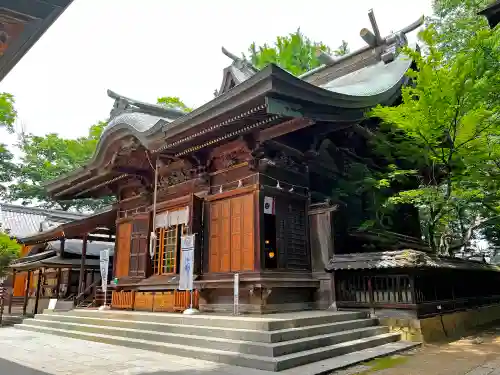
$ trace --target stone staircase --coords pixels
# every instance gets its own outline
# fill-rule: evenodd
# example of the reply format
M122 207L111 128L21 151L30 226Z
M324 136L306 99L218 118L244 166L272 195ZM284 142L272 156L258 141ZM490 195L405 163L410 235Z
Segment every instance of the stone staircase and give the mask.
M392 333L362 312L337 312L315 311L257 316L243 316L239 317L207 314L189 316L178 314L117 311L101 311L84 309L65 312L46 312L15 326L22 329L154 351L186 357L269 371L284 371L291 374L317 374L409 348L417 344L400 341L400 334Z

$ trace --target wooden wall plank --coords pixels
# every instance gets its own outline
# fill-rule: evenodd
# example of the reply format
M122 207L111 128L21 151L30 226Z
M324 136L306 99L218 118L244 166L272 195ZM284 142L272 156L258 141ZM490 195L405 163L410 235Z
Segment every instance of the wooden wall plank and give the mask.
M230 200L221 200L221 236L219 237L220 243L220 250L219 254L220 260L220 267L219 272L231 272L231 219L231 215Z
M243 197L243 209L242 232L242 243L241 247L242 257L241 269L247 271L253 270L255 266L255 222L254 218L255 214L255 194L249 194Z
M128 276L129 271L130 257L130 250L131 238L132 226L131 222L125 222L118 225L118 234L117 259L116 266L115 277L121 277Z

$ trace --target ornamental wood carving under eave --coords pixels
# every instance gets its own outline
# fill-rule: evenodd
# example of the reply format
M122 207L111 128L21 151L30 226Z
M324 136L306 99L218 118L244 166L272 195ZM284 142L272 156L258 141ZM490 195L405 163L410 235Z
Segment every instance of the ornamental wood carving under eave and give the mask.
M193 174L191 170L186 170L181 169L177 170L170 171L167 175L159 176L158 181L158 188L163 189L185 182L193 178Z
M272 152L268 152L262 157L261 162L262 163L276 167L291 171L298 173L303 174L307 173L308 169L307 162L286 154L284 151L276 151Z
M222 146L215 149L211 152L208 163L208 172L214 172L230 168L231 167L244 162L249 162L252 158L251 151L244 142L238 141L237 142Z

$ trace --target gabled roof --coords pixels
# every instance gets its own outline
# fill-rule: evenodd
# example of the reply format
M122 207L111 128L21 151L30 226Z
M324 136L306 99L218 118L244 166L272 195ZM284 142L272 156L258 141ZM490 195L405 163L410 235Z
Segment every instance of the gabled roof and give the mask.
M111 168L104 168L105 161L113 159L109 145L114 144L116 148L137 149L141 146L152 153L168 152L176 156L238 136L244 132L259 126L259 121L265 121L267 127L288 117L310 117L312 108L321 111L322 119L312 116L315 120L334 122L358 122L364 119L366 110L378 104L391 105L400 94L400 89L407 81L405 74L413 63L409 58L399 53L400 48L408 43L405 34L418 28L423 23L423 17L398 32L381 38L372 10L369 14L373 32L363 28L361 35L367 43L366 47L340 58L322 56L323 65L299 77L295 76L272 64L261 70L257 70L247 61L223 50L234 62L225 69L220 89L214 99L189 113L174 111L154 105L136 101L108 92L115 100L110 122L100 139L96 152L88 165L45 185L50 195L60 199L94 196L92 190L99 188L97 195L105 193L100 187L116 182L128 176ZM229 131L229 124L240 124L260 118L251 128L245 127L236 131Z
M22 237L36 233L40 231L42 223L52 222L60 224L83 218L88 216L84 214L68 212L60 210L54 210L0 203L0 220L1 230L6 232L15 237Z
M72 0L2 0L0 4L0 82L18 62L38 40L72 2Z

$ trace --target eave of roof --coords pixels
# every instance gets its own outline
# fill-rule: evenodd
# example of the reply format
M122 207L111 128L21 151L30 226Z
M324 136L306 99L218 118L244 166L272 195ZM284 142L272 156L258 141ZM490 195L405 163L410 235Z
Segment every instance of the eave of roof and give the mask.
M63 258L57 255L44 259L32 262L28 262L16 264L12 264L8 267L17 271L24 271L36 269L41 268L66 268L79 269L81 264L81 259L73 258ZM85 267L88 269L99 269L99 259L85 259Z
M64 219L69 221L83 218L89 216L89 215L81 213L50 209L17 205L15 205L4 203L0 203L0 209L3 211L8 211L18 213L37 214L54 218Z
M488 21L490 28L493 28L499 23L500 19L500 0L498 0L493 3L484 9L479 12L478 11L478 15L481 15L486 17Z
M30 245L47 242L63 238L77 238L101 226L109 225L109 223L114 223L116 219L116 209L110 209L110 210L92 215L84 218L60 225L47 231L41 232L22 238L17 238L18 242L26 245Z
M358 270L381 269L400 269L404 268L413 269L438 269L436 268L449 269L480 270L500 272L500 267L482 262L449 257L441 257L434 254L415 250L410 249L404 250L378 252L354 253L346 254L337 254L332 257L325 268L325 271L332 272L342 270Z
M26 1L12 0L3 1L2 7L17 14L29 16L34 19L26 23L23 31L20 36L13 41L8 47L4 54L0 58L0 82L7 75L20 60L31 48L47 30L67 8L74 0L47 0L43 1L33 0Z

